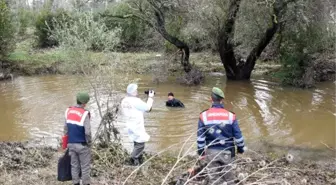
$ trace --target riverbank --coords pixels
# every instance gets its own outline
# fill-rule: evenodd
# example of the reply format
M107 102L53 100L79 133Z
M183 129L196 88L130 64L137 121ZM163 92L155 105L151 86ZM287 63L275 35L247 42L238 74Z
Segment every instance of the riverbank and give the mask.
M82 72L80 68L73 68L71 69L67 68L71 56L69 56L61 51L55 50L48 50L41 53L32 53L34 54L16 52L12 54L7 61L2 62L2 67L14 75L25 75L29 76L34 75L59 74L81 74ZM183 72L179 62L179 56L171 54L167 55L160 53L114 53L115 60L120 60L121 66L117 66L127 72L133 72L139 74L144 74L154 70L160 64L168 63L167 66L167 71L172 75L177 75ZM225 73L223 66L218 57L208 53L195 53L190 55L190 60L196 68L205 73ZM258 62L255 68L254 75L262 75L278 69L282 66L273 62L265 63L267 62ZM92 57L94 61L101 59L107 61L103 53L88 52L88 55ZM89 64L94 68L98 64L94 63ZM105 63L97 63L100 65L108 65Z
M123 184L126 180L126 184L160 184L167 176L166 184L176 184L188 181L187 174L187 170L193 166L197 160L194 156L178 157L167 154L162 154L158 156L150 155L146 155L147 162L138 169L136 167L124 166L123 161L128 157L128 153L119 145L115 144L107 148L94 147L92 151L93 159L92 178L93 184L101 185L106 184ZM294 185L309 184L335 184L335 162L333 158L331 163L314 161L297 161L292 155L282 156L265 156L261 153L246 152L246 154L238 156L232 164L237 181L243 180L245 184L257 183L262 184L290 184ZM61 183L56 180L57 160L63 153L48 147L28 147L26 143L0 143L0 156L1 162L0 169L1 173L0 178L0 184L8 185L21 184L37 184L41 185L48 184L71 184L70 182L66 183ZM202 173L188 184L206 184L206 175Z
M18 43L15 50L10 54L6 60L0 63L0 80L11 79L17 76L48 75L49 74L83 74L83 66L88 70L96 69L100 67L109 66L114 66L120 72L124 73L151 74L153 77L153 81L159 82L163 81L169 76L184 76L180 61L180 55L176 53L142 52L124 53L111 52L107 53L87 51L81 56L60 48L38 49L32 47L34 41L31 37ZM285 84L291 84L298 87L313 87L316 83L326 81L335 81L336 68L336 64L335 60L336 56L333 52L328 52L324 54L313 56L314 61L311 66L306 69L302 78L296 79L288 78L288 72L284 71L280 63L268 59L262 60L258 60L252 73L253 76L265 76L274 77L274 80L283 80L289 82ZM190 61L197 70L204 74L211 74L224 76L225 72L224 68L217 53L203 52L191 53L190 57Z
M22 75L27 76L35 75L58 74L74 74L83 73L82 69L77 65L72 65L74 62L74 57L71 53L59 48L45 49L38 49L32 48L33 39L27 39L17 43L16 49L11 53L6 61L2 61L0 69L3 69L4 74L11 74L14 76ZM126 73L126 72L144 74L149 72L154 73L156 69L163 68L168 75L173 75L178 76L183 73L180 63L180 57L177 53L173 54L168 54L155 52L125 53L105 53L88 51L84 54L91 60L81 62L89 62L85 64L93 69L100 66L117 64L119 69ZM225 73L223 66L217 54L206 52L199 53L192 53L190 56L190 62L201 71L205 73ZM258 61L253 74L259 75L279 69L281 66L274 62L262 62Z

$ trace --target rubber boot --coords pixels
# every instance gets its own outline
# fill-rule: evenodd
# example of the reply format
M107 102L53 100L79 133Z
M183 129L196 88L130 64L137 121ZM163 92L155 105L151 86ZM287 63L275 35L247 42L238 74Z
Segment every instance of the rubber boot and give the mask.
M141 164L139 159L134 159L133 164L135 166L139 166Z
M138 160L139 160L139 163L142 164L143 164L144 160L143 155L141 155Z
M131 158L127 158L126 160L125 158L124 164L127 165L132 165L133 163L133 159Z

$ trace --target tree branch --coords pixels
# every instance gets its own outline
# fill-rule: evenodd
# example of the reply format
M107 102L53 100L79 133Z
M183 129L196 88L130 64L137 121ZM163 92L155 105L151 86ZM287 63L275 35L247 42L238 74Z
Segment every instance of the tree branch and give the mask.
M278 0L274 2L273 7L273 15L270 17L272 25L267 29L263 35L263 37L259 40L258 44L254 47L248 56L246 62L244 66L244 72L246 72L244 75L250 76L250 72L247 74L248 71L251 71L253 70L256 61L260 56L263 51L271 41L273 38L279 27L279 21L283 13L285 6L290 2L294 1L294 0L283 2L280 0Z
M150 8L149 12L144 12L142 7L140 3L139 4L135 3L138 9L139 14L143 14L141 15L136 15L135 13L128 15L120 16L116 15L110 17L122 18L126 18L135 17L142 20L147 24L157 31L159 33L169 42L184 52L184 56L181 62L184 68L184 72L189 72L191 70L191 66L189 61L190 51L190 50L187 44L180 40L176 37L168 33L165 27L165 15L162 9L165 8L161 1L155 0L145 0L148 4ZM127 5L129 5L131 9L135 9L129 4ZM153 19L154 16L154 21Z

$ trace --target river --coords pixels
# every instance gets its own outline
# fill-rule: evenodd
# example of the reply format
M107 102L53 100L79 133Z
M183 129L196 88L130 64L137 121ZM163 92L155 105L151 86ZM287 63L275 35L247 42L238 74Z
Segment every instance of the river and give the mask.
M189 87L178 84L173 80L158 85L154 84L149 76L137 75L133 78L139 78L140 92L149 88L157 90L152 112L146 115L146 127L151 137L147 150L158 151L165 149L170 145L178 144L171 148L176 150L191 136L187 143L195 144L195 135L199 113L210 106L210 91L213 86L217 86L223 89L226 97L225 102L226 108L236 113L247 144L263 140L280 145L316 148L324 148L328 145L334 147L336 143L335 138L335 85L331 82L320 83L315 89L306 90L281 86L264 78L255 78L248 82L226 82L225 77L215 76L209 76L203 85L195 87ZM74 104L76 91L87 89L91 86L78 76L55 76L18 77L13 81L0 82L0 141L40 140L48 144L55 144L62 134L64 119L64 112L67 107ZM185 104L186 109L175 109L164 107L168 91L174 92L175 96ZM92 128L96 130L100 120L95 101L91 100L88 107L92 114ZM126 147L130 144L123 129L123 125L118 124ZM113 90L120 92L124 91L127 85L123 85Z

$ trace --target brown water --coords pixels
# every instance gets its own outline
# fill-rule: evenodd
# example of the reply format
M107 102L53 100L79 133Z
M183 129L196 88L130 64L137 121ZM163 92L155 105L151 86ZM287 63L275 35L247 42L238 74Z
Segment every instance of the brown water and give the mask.
M335 83L320 83L316 89L306 90L282 87L275 83L262 79L254 79L250 82L226 82L224 77L209 76L205 84L197 87L190 87L179 85L172 81L157 85L153 84L149 76L134 76L141 79L139 85L142 90L153 88L157 91L152 112L146 115L146 127L152 139L148 144L148 150L159 151L177 143L183 142L191 136L188 143L195 144L195 134L199 113L210 106L209 93L213 86L221 87L225 92L226 97L225 104L226 108L235 112L239 120L239 123L248 144L262 139L275 144L290 146L299 146L313 148L326 148L324 144L334 147L336 143L335 138ZM12 81L0 82L0 141L14 141L31 139L44 141L48 144L55 144L57 138L61 137L64 121L64 112L67 107L73 105L75 93L79 90L90 88L80 77L72 76L46 76L44 77L21 77ZM169 91L173 91L176 97L185 104L186 109L173 109L165 107L164 102ZM91 110L93 130L96 129L100 120L95 101L90 101L89 109ZM118 125L121 130L125 144L130 146L122 125ZM127 87L118 87L117 91L122 91ZM183 144L179 144L172 149L178 148Z

